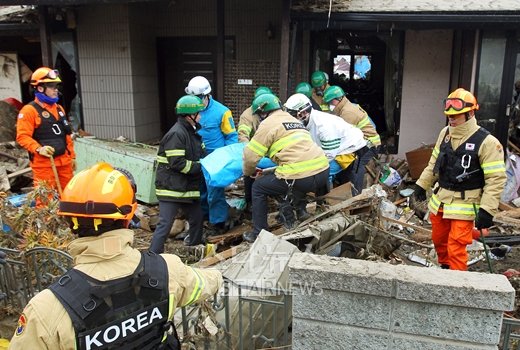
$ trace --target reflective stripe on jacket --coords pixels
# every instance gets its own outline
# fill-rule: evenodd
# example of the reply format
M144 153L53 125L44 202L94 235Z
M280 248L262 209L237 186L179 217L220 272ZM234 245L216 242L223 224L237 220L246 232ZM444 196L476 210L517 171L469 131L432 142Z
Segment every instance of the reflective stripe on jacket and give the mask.
M337 116L327 113L319 111L313 109L311 113L307 127L314 142L322 148L329 161L335 159L344 168L350 164L355 157L353 153L366 146L367 142L364 138L361 130L353 126ZM346 157L344 156L351 153L352 157Z
M177 122L164 136L160 143L157 158L156 190L156 194L159 200L183 202L201 198L199 188L202 174L199 160L204 156L203 144L200 137L184 117L179 117Z
M140 251L132 247L134 236L133 232L126 228L107 232L99 236L78 238L70 243L68 249L74 260L74 268L98 280L104 281L118 279L132 274L141 260L141 255ZM49 289L45 289L32 298L23 311L24 327L19 327L12 338L9 349L75 349L76 343L76 338L71 320L61 303ZM171 254L161 254L166 263L169 277L168 281L170 310L204 300L212 296L219 290L222 283L222 276L219 271L212 269L196 269L183 264L179 257ZM173 319L173 311L167 318Z
M435 190L429 202L429 209L436 215L441 205L443 206L443 217L449 219L474 220L474 212L473 203L477 208L481 207L493 216L497 213L501 194L505 184L506 178L503 149L499 141L492 135L487 135L478 151L479 162L484 174L485 186L481 188L470 190L465 190L464 192L454 191L439 187ZM417 185L425 189L431 188L437 181L438 177L433 170L439 154L440 147L442 142L451 142L452 148L456 149L460 144L464 142L479 129L475 118L471 118L466 123L450 129L449 137L445 137L448 127L443 128L440 133L428 164L417 181Z
M336 107L333 111L334 114L341 117L347 122L353 125L362 130L364 137L372 143L372 145L377 146L381 144L381 140L375 126L365 110L360 106L356 104L351 103L345 96Z
M244 110L240 117L238 127L237 129L238 133L238 138L239 142L249 142L254 135L260 123L260 119L257 115L253 114L251 106Z
M328 168L329 166L327 158L321 148L313 142L309 132L301 122L287 113L280 110L276 110L263 120L255 134L244 150L243 159L244 157L243 168L244 175L249 176L254 174L257 163L262 157L267 156L278 165L275 174L278 178L289 179L299 179L314 175Z

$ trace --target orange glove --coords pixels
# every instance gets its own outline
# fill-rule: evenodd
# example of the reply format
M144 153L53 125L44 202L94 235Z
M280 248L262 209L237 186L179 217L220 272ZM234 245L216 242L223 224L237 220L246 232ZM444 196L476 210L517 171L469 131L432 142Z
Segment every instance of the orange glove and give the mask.
M43 147L39 147L36 151L42 156L50 158L54 154L55 150L53 147L49 146L41 146Z

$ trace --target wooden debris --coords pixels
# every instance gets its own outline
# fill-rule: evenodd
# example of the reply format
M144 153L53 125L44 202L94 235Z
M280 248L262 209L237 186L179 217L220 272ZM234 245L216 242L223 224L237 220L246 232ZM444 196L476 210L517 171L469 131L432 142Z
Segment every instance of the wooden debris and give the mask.
M383 220L393 223L397 224L414 229L415 233L410 237L413 239L417 242L421 242L431 240L431 236L432 234L431 230L418 226L398 220L386 217Z
M240 252L239 246L236 246L210 257L206 258L202 260L193 266L195 266L201 268L203 268L211 266L228 259L234 256Z

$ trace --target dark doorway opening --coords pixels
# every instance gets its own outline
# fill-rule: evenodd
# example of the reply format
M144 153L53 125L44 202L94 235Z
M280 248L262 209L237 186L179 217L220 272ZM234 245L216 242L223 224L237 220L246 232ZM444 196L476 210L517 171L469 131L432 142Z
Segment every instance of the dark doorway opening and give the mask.
M384 33L361 31L325 31L313 33L312 40L313 54L311 67L313 71L319 69L329 74L329 85L337 85L343 88L349 100L365 109L382 137L383 143L389 153L397 153L401 93L403 42L404 34L399 31Z
M161 130L163 134L167 132L176 121L175 108L175 104L178 99L185 94L185 88L192 77L199 75L206 77L211 84L214 95L217 87L214 81L216 74L216 58L217 42L216 37L193 37L187 38L157 38L157 47L158 75L161 119Z

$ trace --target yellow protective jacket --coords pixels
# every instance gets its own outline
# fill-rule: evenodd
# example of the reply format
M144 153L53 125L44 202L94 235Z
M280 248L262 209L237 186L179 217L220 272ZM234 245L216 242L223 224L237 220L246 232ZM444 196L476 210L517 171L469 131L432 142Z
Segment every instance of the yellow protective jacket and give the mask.
M499 202L506 180L503 149L499 141L493 135L487 135L478 151L479 162L484 174L485 188L464 191L464 199L461 191L454 191L439 187L435 189L429 203L429 210L436 215L441 205L443 208L443 217L447 219L472 220L475 218L473 204L475 204L477 209L481 207L493 216L497 213ZM456 127L449 127L449 136L445 137L448 127L443 128L439 135L428 165L422 173L416 184L426 190L432 187L438 180L438 175L434 174L433 170L439 154L441 142L451 142L451 146L455 150L479 129L475 117Z
M19 325L11 341L9 349L33 349L72 350L76 348L76 339L73 326L67 312L61 303L49 289L45 289L30 300L20 317ZM77 239L70 243L68 249L74 259L74 268L96 279L103 281L121 278L133 274L141 259L141 254L138 250L131 247L134 236L132 231L127 228L107 232L97 237L85 237ZM222 283L221 273L215 270L204 270L188 267L174 254L160 254L166 262L169 276L170 310L206 299L214 294L219 290ZM168 317L173 318L173 311Z
M238 133L238 138L239 142L249 142L257 130L260 123L260 119L255 113L254 115L251 106L244 110L240 117L238 127L237 129Z
M243 174L249 177L255 173L257 163L262 157L267 156L278 165L275 172L276 177L282 179L299 179L314 175L328 168L329 166L328 161L322 149L314 143L309 132L301 122L287 113L280 110L276 110L270 114L266 119L262 121L254 136L244 149L243 158Z
M332 113L343 118L347 122L353 125L362 130L365 138L373 144L371 145L377 146L381 144L381 140L376 128L365 110L359 105L351 103L345 96L340 102L334 109Z

